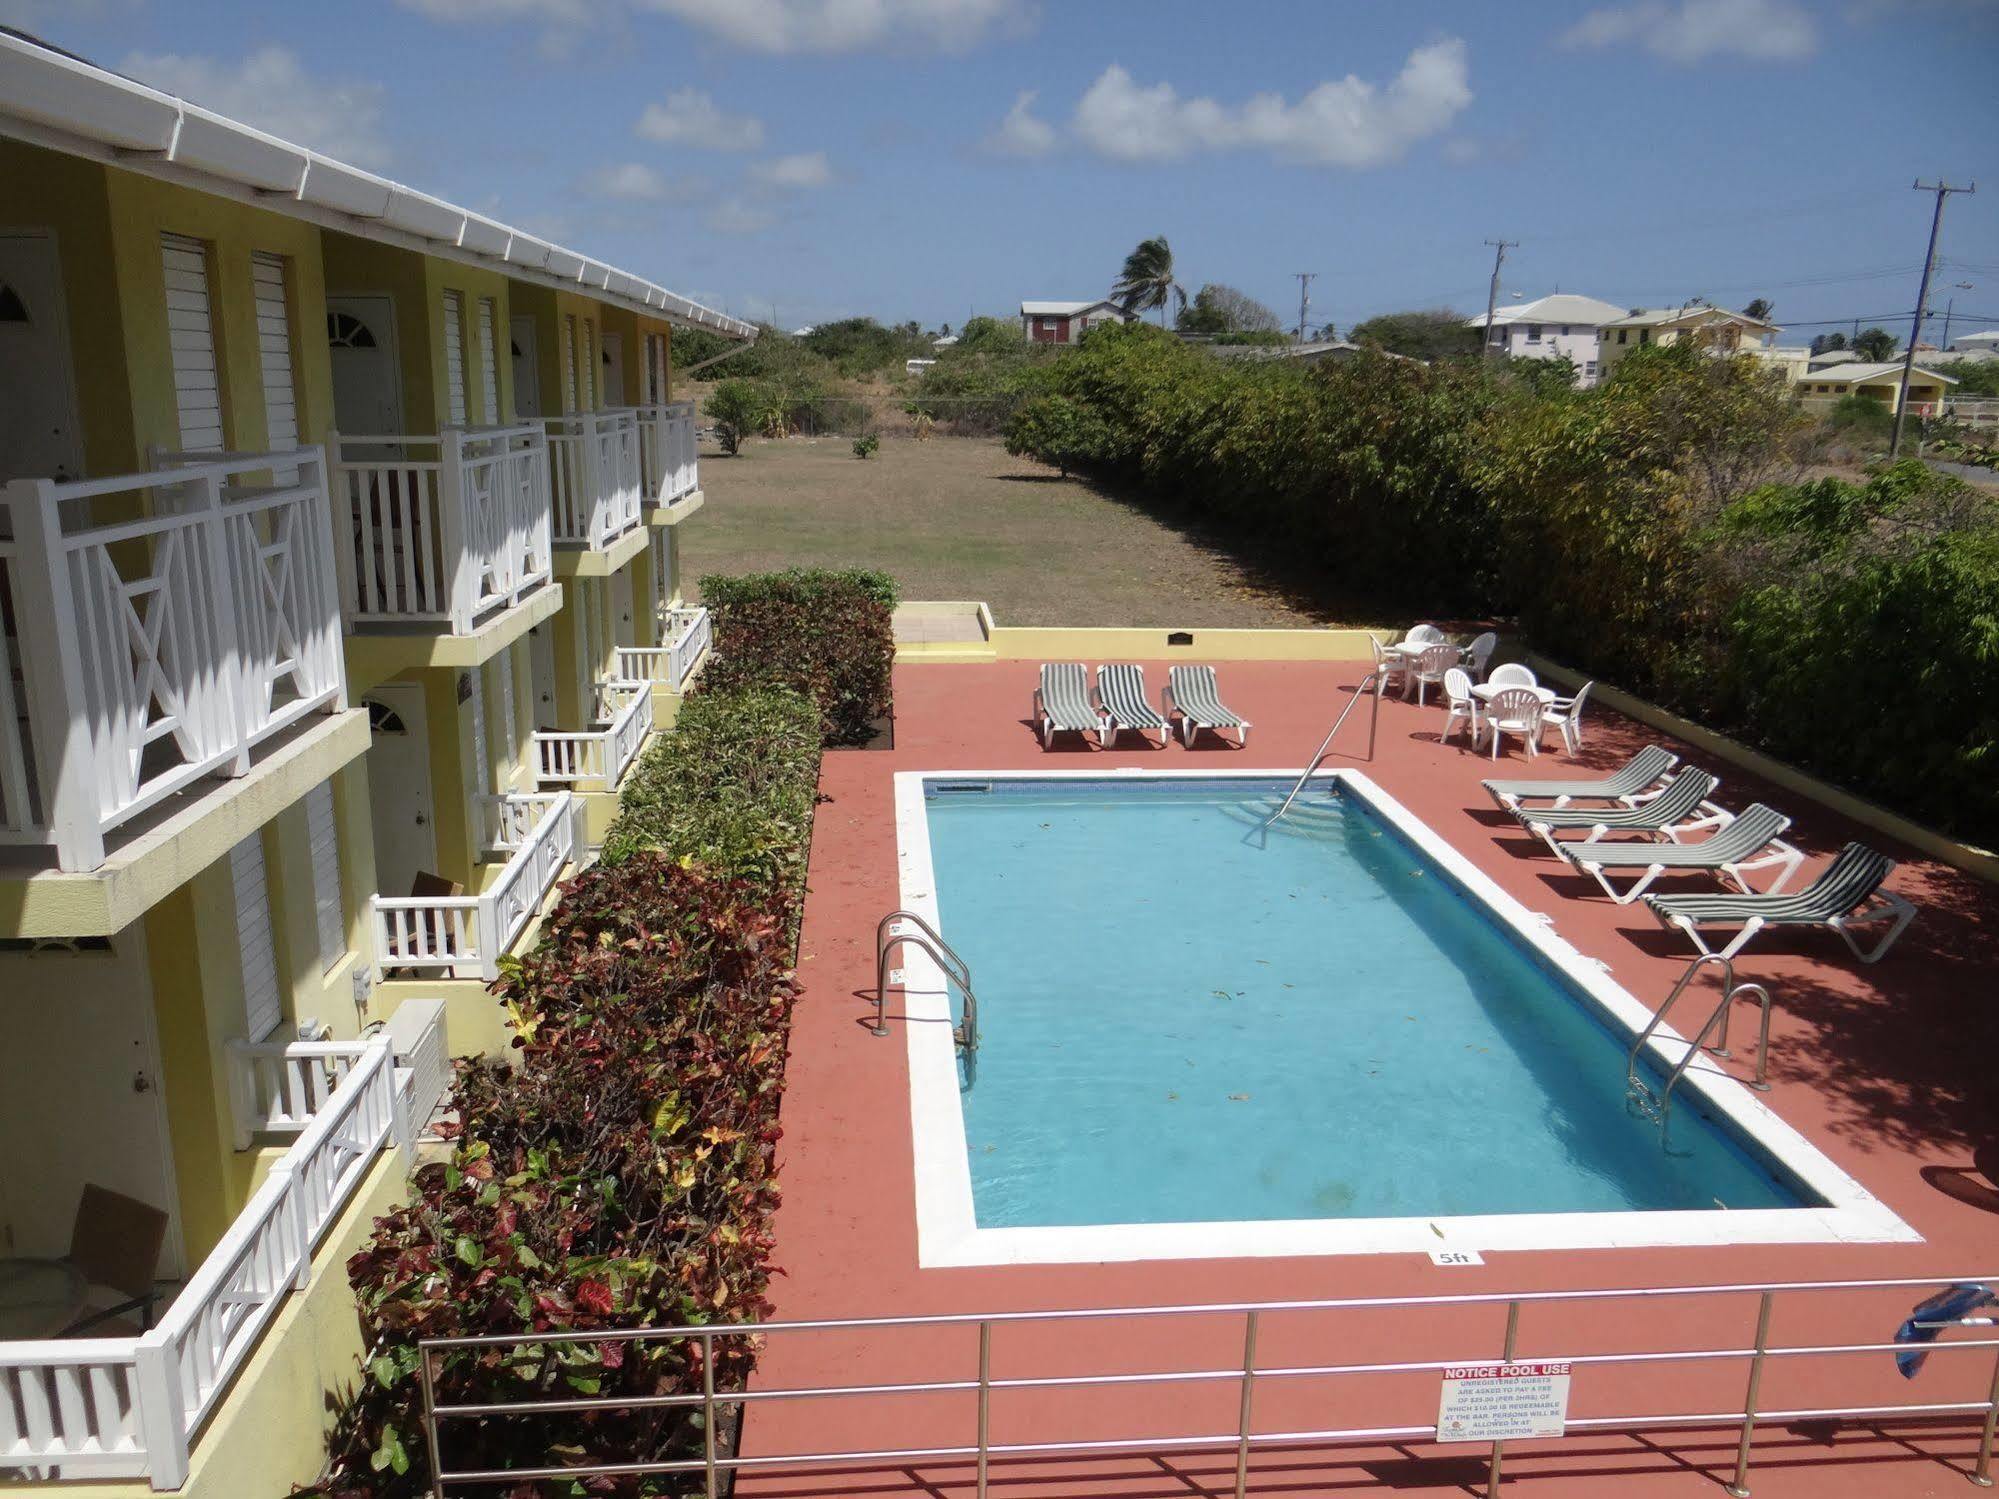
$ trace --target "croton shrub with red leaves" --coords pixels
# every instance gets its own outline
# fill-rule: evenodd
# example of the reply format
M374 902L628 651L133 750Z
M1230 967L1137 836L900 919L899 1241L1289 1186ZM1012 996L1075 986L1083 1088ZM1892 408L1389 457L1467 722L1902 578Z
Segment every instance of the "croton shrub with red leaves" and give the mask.
M709 575L700 580L701 595L712 619L714 649L701 678L702 690L729 690L758 685L778 685L805 695L818 705L825 744L832 746L864 746L892 708L893 612L898 597L895 581L887 574L870 570L796 569L743 576Z
M517 1057L462 1062L454 1089L455 1141L449 1158L416 1171L409 1202L384 1217L348 1266L370 1350L357 1393L341 1410L320 1495L328 1499L413 1499L430 1491L415 1343L422 1338L491 1333L530 1335L528 1342L434 1360L440 1402L699 1392L702 1346L693 1340L535 1343L533 1333L750 1320L767 1315L779 1100L795 986L792 970L800 878L755 882L713 873L671 851L643 850L571 881L532 953L508 965L495 990L511 1014ZM699 1411L685 1406L445 1423L447 1467L495 1469L699 1456L703 1442ZM511 1499L545 1495L637 1495L688 1492L688 1484L657 1478L521 1484L496 1491ZM740 1388L756 1355L753 1338L716 1340L717 1387Z

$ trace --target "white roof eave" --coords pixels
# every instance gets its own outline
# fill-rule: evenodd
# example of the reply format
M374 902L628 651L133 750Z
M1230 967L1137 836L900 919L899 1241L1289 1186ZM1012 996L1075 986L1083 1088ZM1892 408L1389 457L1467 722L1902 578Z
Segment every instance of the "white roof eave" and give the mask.
M738 338L755 339L754 326L702 306L641 279L444 200L343 163L18 35L0 32L0 132L177 180L192 176L287 211L369 238L389 238L387 230L530 279L545 277L607 302Z

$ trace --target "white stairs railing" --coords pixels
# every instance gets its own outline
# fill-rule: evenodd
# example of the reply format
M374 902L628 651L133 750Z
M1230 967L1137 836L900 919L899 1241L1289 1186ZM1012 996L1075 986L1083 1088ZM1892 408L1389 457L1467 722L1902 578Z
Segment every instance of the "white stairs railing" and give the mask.
M550 458L555 541L602 550L639 524L641 515L642 484L639 423L636 411L625 409L544 419Z
M337 712L347 703L324 455L307 447L279 454L227 455L146 473L82 481L15 480L0 492L10 526L0 542L0 591L11 601L13 636L0 631L0 843L53 845L60 870L88 870L103 863L106 837L122 824L209 775L242 776L257 744L311 714Z
M711 644L712 630L708 611L701 607L662 609L660 616L665 643L649 647L617 647L614 655L619 678L667 686L677 691L685 687Z
M447 428L438 435L332 436L337 527L346 543L338 549L344 613L357 624L441 621L455 634L470 634L483 614L515 604L551 579L553 533L548 442L539 424L473 429Z
M524 930L563 870L582 850L582 803L568 791L547 794L511 795L489 799L495 848L509 855L499 876L478 895L389 897L376 894L369 903L376 964L384 972L442 973L491 981L499 975L499 960Z
M638 756L654 726L651 684L646 680L611 678L598 682L597 726L585 731L535 731L532 737L535 773L538 786L607 791L614 789Z
M385 1031L358 1045L343 1074L298 1125L295 1141L151 1330L138 1337L65 1339L0 1343L0 1467L62 1480L145 1478L155 1490L176 1490L187 1481L194 1435L212 1415L289 1294L310 1284L313 1253L387 1147L408 1152L412 1138L392 1040Z

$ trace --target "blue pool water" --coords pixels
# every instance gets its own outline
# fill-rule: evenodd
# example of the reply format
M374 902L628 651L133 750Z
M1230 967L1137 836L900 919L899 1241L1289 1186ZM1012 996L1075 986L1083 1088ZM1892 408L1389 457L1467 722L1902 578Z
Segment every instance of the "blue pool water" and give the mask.
M941 778L926 783L926 806L942 932L972 966L980 996L981 1044L960 1091L979 1227L1800 1206L1816 1198L1682 1091L1676 1096L1670 1153L1656 1126L1626 1113L1625 1047L1590 1005L1354 793L1313 789L1266 839L1253 834L1286 787L1266 781L984 781L982 793Z

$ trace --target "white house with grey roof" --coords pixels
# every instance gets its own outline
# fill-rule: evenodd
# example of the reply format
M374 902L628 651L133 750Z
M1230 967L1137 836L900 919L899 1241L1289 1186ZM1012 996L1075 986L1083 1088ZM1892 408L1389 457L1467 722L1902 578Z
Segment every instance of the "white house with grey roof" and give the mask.
M1593 386L1599 376L1597 330L1603 323L1625 316L1627 309L1585 295L1556 293L1529 302L1493 310L1490 342L1509 357L1553 359L1566 356L1576 367L1578 385ZM1488 320L1482 314L1467 321L1467 327L1484 330Z

